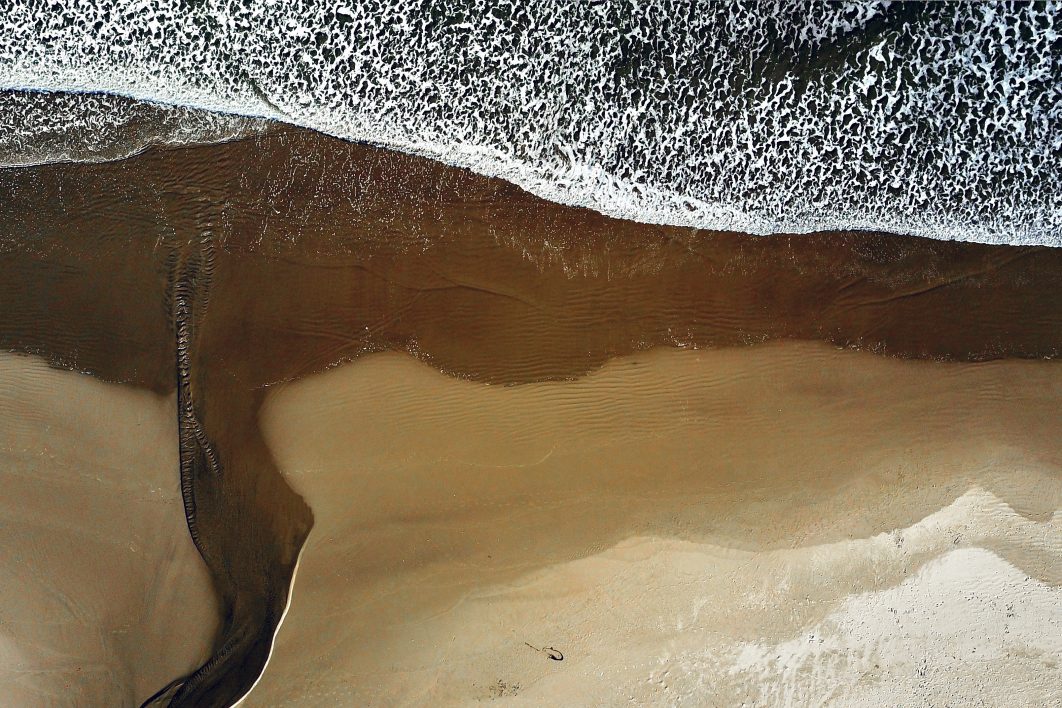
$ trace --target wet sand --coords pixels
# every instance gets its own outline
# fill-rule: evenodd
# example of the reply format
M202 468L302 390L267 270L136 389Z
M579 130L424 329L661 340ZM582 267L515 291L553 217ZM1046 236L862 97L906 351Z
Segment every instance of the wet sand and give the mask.
M1055 362L946 363L902 361L800 342L711 351L657 350L614 360L580 380L508 387L454 380L400 354L376 355L283 388L269 398L262 423L283 474L314 510L316 521L302 558L290 609L265 676L247 701L251 705L458 705L504 698L515 704L804 704L829 698L838 705L981 700L1033 706L1049 703L1061 679L1062 578L1062 366ZM544 656L543 646L563 651L561 663Z
M173 411L180 461L175 467L192 536L212 575L221 625L210 662L174 686L175 705L225 705L242 696L260 674L285 605L294 562L319 510L293 491L259 425L261 407L277 390L335 366L392 351L417 359L415 370L479 391L486 384L568 388L623 359L664 348L754 357L765 342L818 342L895 359L965 361L1056 358L1062 349L1062 250L981 246L866 233L761 238L636 224L542 201L507 184L418 158L333 140L307 131L287 131L223 145L153 150L119 162L90 165L52 165L0 173L0 347L39 354L52 364L167 396L179 391ZM606 468L588 460L573 474L586 487L610 484ZM816 454L840 464L862 444L846 438ZM603 520L599 551L642 531L612 528ZM586 557L586 549L543 556L543 566ZM820 396L835 389L829 368L814 381ZM393 391L359 402L370 417ZM404 499L433 499L438 489L406 490ZM911 414L912 407L885 400L887 415ZM958 488L925 515L945 507L967 490ZM651 413L629 427L658 426ZM772 504L751 496L734 504ZM684 498L675 487L666 503Z
M0 545L5 550L0 559L0 694L8 706L137 705L173 678L193 670L210 656L217 628L217 606L208 571L189 537L176 476L177 450L173 420L174 398L96 381L82 374L54 370L38 358L0 353Z

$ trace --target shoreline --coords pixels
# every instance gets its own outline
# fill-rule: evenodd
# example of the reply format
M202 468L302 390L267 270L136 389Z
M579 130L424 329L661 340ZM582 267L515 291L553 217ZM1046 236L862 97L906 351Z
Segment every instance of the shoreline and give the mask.
M121 83L111 88L74 83L36 86L6 83L0 91L27 94L54 94L68 96L102 96L155 107L251 122L264 120L285 128L316 133L323 137L435 161L450 168L468 170L486 179L496 179L560 205L591 210L607 217L646 225L744 233L757 236L804 235L843 231L863 231L934 240L1001 246L1041 246L1062 249L1062 239L1056 234L1058 221L1049 205L1044 207L1037 223L1007 228L997 225L998 216L975 223L957 223L957 216L929 216L925 198L917 209L908 203L900 226L888 215L902 210L882 207L859 212L854 201L851 214L806 217L800 222L770 213L766 206L752 207L746 202L705 201L690 195L620 178L590 164L561 166L523 161L490 146L447 142L442 133L432 138L411 135L399 125L383 131L358 124L342 127L341 121L282 110L256 87L241 99L223 98L200 92L174 96L130 89ZM881 183L876 190L867 189L865 197L889 190ZM139 150L117 159L135 157ZM0 169L16 169L23 166L0 166ZM805 203L803 210L817 213ZM38 165L63 163L43 162Z

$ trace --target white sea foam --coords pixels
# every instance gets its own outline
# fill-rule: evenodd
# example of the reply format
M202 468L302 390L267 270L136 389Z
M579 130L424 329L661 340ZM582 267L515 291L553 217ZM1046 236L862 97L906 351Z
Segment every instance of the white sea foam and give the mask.
M421 154L512 181L544 197L642 221L762 233L858 228L982 242L1062 245L1062 125L1062 37L1056 4L940 4L916 7L877 2L688 3L682 0L499 3L482 0L361 0L349 3L318 0L255 0L249 3L214 0L15 0L0 38L0 88L102 92L235 114L275 118L343 137Z
M26 166L59 161L91 162L118 159L133 155L152 145L179 145L222 142L260 133L268 129L269 121L228 114L213 113L182 107L135 101L107 94L89 94L18 92L0 92L0 164L10 166Z

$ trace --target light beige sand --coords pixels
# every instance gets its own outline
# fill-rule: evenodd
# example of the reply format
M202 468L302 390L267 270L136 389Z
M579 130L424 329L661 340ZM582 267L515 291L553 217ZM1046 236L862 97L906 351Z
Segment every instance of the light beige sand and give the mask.
M32 357L0 354L0 585L0 704L7 706L135 706L175 677L191 671L209 656L217 624L216 605L207 572L188 534L179 490L174 399L122 386L102 383L82 374L54 370Z
M262 414L263 428L286 476L313 508L317 522L302 557L291 606L266 672L244 705L457 705L493 700L526 705L758 705L962 703L976 699L1040 707L1057 697L1062 630L1062 364L1024 361L960 364L903 361L804 343L780 343L753 348L707 351L659 350L617 360L577 381L501 387L456 380L400 354L378 354L275 391ZM563 651L563 662L549 660L542 647Z

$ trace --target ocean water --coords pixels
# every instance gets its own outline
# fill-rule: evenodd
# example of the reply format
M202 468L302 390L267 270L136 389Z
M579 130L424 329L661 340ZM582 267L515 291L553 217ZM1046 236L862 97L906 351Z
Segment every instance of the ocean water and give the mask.
M7 165L123 156L149 144L227 140L261 124L189 110L153 108L152 130L128 131L130 105L90 94L99 92L234 115L277 119L345 138L413 152L509 180L545 198L639 221L762 234L837 229L864 229L980 242L1062 245L1062 125L1062 34L1057 3L956 3L921 5L880 2L685 2L681 0L497 3L477 0L324 2L320 0L197 1L155 0L16 0L8 9L0 49L0 89L75 92L59 100L2 97L0 119L5 129L0 157ZM95 149L55 131L107 136Z

